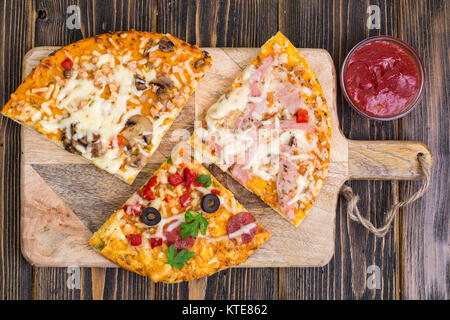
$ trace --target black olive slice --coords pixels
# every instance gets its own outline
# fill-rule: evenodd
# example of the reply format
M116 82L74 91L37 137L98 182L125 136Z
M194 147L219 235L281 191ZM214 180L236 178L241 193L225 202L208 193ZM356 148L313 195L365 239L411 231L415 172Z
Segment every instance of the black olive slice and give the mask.
M220 200L217 195L211 193L204 196L203 197L201 201L201 206L202 210L208 213L212 213L217 211L219 209L220 205Z
M141 217L142 222L147 225L152 226L156 225L157 224L161 221L161 216L157 209L156 209L152 207L147 207L142 210Z

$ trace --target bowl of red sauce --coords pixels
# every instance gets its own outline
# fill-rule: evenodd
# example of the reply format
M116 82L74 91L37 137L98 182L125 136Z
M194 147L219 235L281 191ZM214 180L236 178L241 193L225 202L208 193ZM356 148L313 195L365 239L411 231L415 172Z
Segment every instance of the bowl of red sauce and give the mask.
M422 61L413 48L403 41L387 36L375 36L364 40L359 43L349 52L342 65L340 76L340 83L343 94L349 104L360 114L368 118L376 120L392 120L405 116L421 101L425 76Z

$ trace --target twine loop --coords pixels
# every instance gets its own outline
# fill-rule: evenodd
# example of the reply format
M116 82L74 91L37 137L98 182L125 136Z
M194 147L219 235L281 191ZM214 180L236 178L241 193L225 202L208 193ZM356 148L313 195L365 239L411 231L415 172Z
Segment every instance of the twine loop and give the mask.
M347 207L347 214L352 220L360 223L367 229L378 237L384 237L389 230L392 223L396 216L396 211L404 206L417 200L423 195L429 186L431 174L431 165L425 161L425 157L423 153L419 153L417 157L421 170L424 176L424 181L419 190L406 200L397 202L385 213L385 220L384 225L378 228L373 225L369 220L362 216L357 205L360 198L356 195L354 195L351 187L345 184L341 188L340 192L348 202Z

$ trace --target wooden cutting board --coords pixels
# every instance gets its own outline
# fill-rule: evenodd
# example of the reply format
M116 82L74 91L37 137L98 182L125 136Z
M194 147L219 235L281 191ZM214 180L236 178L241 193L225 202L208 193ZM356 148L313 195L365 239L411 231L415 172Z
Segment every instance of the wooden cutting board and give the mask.
M81 157L68 153L31 129L23 127L22 214L22 253L30 263L37 266L57 266L112 267L116 266L89 247L88 242L91 236L107 219L167 158L181 137L188 138L193 129L195 116L200 114L222 94L241 71L258 53L260 49L248 48L206 48L213 58L213 66L202 80L194 95L190 99L146 167L131 186L97 168ZM209 169L272 234L271 239L241 266L254 267L322 266L329 262L334 252L335 210L340 187L347 179L399 179L404 180L421 178L417 160L417 153L426 154L426 161L432 162L432 155L426 146L418 142L382 141L354 141L346 139L340 131L336 108L336 74L333 62L327 51L320 49L300 49L313 69L321 84L330 109L333 124L331 158L327 182L323 187L308 217L296 228L226 174L211 165ZM23 72L25 77L42 59L58 47L37 47L28 52L24 59Z

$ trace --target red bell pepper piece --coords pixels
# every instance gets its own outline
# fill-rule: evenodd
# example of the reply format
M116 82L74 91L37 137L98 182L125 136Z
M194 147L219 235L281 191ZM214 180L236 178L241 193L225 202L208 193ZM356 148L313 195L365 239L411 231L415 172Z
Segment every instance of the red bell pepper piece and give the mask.
M184 181L185 179L186 188L189 189L191 185L197 178L196 174L191 172L189 168L185 167L187 168L184 168L183 173Z
M309 121L309 117L308 112L306 109L298 109L297 111L297 115L296 122L299 123L305 123Z
M73 66L73 62L70 58L66 58L61 64L62 67L66 70L71 70Z
M150 188L151 187L155 186L158 182L158 180L157 176L153 176L148 182L147 184Z
M134 246L138 246L142 244L142 239L141 235L135 234L131 234L129 237L131 245Z
M170 176L169 176L168 180L171 185L175 187L182 183L183 181L183 179L180 174L176 173Z
M214 189L210 190L211 192L212 193L216 195L220 195L220 190Z
M154 248L162 245L162 240L164 239L160 238L150 238L150 244L152 249Z

